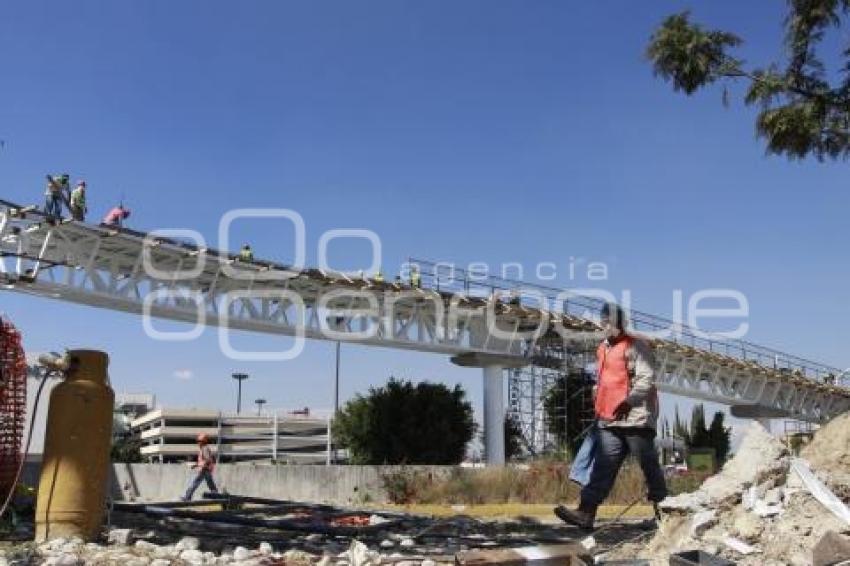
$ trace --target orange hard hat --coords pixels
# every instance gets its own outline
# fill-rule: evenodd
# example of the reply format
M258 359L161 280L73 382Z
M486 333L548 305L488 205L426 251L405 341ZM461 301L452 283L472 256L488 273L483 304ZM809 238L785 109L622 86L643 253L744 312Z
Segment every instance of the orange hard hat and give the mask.
M203 433L197 435L197 442L202 444L206 444L210 441L207 435Z

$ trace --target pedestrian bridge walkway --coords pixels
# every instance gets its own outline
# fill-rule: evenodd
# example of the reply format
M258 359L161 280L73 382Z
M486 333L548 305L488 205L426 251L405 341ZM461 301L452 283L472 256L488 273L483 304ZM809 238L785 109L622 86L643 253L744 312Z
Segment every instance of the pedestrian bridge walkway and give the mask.
M53 224L39 210L0 200L0 285L6 290L112 310L186 322L201 330L206 326L429 352L451 356L461 365L485 368L485 429L501 431L504 414L502 378L506 368L555 362L540 355L556 340L566 348L597 341L599 328L588 314L598 312L599 303L582 296L563 301L559 290L492 278L484 280L442 271L440 264L419 261L423 283L418 287L309 268L299 269L269 261L240 261L237 255L157 235L66 220ZM651 339L659 371L659 390L679 395L749 408L754 416L786 417L819 423L850 409L850 389L843 387L841 370L746 342L708 339L680 326L672 339ZM659 317L632 312L632 323L639 333L670 325ZM498 460L502 433L487 436L488 454Z

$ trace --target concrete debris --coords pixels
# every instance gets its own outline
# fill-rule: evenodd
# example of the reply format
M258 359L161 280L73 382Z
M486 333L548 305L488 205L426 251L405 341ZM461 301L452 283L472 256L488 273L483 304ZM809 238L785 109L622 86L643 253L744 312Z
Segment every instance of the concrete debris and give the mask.
M821 482L816 478L805 462L795 459L792 463L792 469L801 480L808 491L825 507L850 526L850 509L834 494Z
M204 557L202 552L198 550L194 549L187 549L180 552L179 558L184 561L190 564L200 565L204 563Z
M576 565L593 564L593 560L586 549L579 544L541 546L487 550L474 550L457 554L456 563L460 566L479 566L500 564L505 566L534 565L551 565L555 564Z
M722 542L728 547L734 551L745 556L755 554L760 552L756 547L751 546L740 540L733 537L725 537Z
M200 548L200 543L199 539L195 537L188 536L182 538L175 546L176 550L180 551L189 550L196 550Z
M801 452L799 456L810 464L812 468L825 475L825 482L836 495L844 500L850 499L850 451L838 447L850 447L850 411L832 420L820 429L809 444Z
M690 534L691 537L699 537L703 532L717 523L717 512L713 510L699 512L694 515L692 520Z
M312 565L315 561L316 557L309 553L297 550L289 550L283 554L283 561L288 566L301 566Z
M734 458L728 461L719 473L707 479L698 491L667 498L660 505L662 510L696 512L708 508L740 500L743 492L748 488L759 483L764 479L776 475L787 467L787 451L784 445L760 424L754 421L747 429L743 440Z
M370 551L366 545L359 541L354 540L347 551L339 555L339 559L346 562L351 566L377 566L381 561L381 557L379 553L374 551Z
M653 563L664 563L671 554L688 550L701 550L743 566L781 565L806 566L813 564L813 550L829 532L840 533L847 531L850 517L846 504L850 491L832 490L836 478L842 478L850 465L850 413L835 420L816 433L805 453L811 457L812 470L801 460L790 458L782 444L757 423L751 424L737 452L718 474L706 480L698 491L666 499L661 506L666 512L655 536L647 543L624 545L608 555L607 559L625 559L644 558Z
M843 535L833 531L830 531L819 541L813 550L813 566L830 566L845 562L850 560L850 536Z
M108 540L109 544L121 545L125 546L131 544L131 537L132 529L111 529L108 534Z

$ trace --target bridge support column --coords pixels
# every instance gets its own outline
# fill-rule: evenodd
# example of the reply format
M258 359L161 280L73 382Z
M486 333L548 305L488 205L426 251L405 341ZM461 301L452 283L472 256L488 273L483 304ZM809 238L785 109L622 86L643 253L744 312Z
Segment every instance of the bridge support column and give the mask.
M487 466L501 466L505 464L505 446L504 439L505 411L503 386L503 367L498 365L488 365L483 368L483 395L485 455Z
M504 431L506 412L504 401L504 385L503 381L505 369L522 367L528 365L528 360L524 357L476 353L467 353L457 355L451 358L452 363L462 367L483 368L483 397L485 461L488 466L503 466L505 462L505 446Z

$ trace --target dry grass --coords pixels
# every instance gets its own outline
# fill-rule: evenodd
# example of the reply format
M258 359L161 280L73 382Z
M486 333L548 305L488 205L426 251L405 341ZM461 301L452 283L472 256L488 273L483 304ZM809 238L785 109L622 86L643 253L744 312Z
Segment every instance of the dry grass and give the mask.
M562 461L538 461L525 468L512 467L475 469L455 468L446 476L437 476L411 470L401 470L384 476L384 485L392 502L400 504L455 504L474 505L516 503L529 504L534 503L549 504L560 501L574 501L578 499L579 487L568 478L569 464ZM633 461L626 461L607 501L613 504L629 504L646 491L641 471Z

